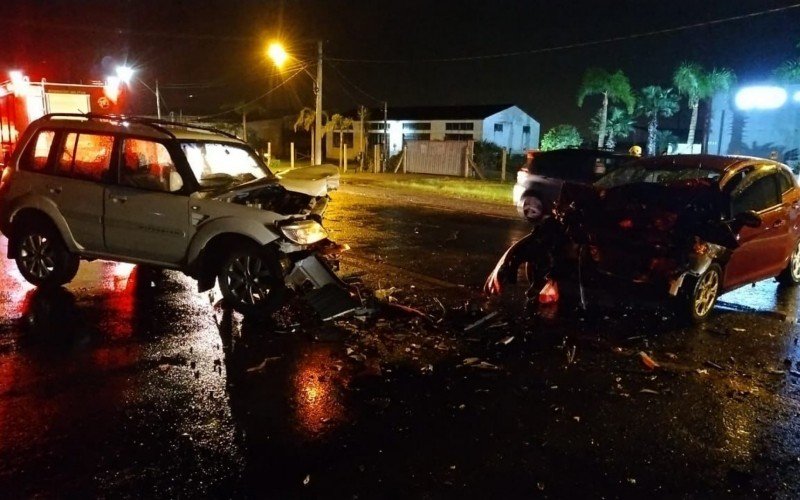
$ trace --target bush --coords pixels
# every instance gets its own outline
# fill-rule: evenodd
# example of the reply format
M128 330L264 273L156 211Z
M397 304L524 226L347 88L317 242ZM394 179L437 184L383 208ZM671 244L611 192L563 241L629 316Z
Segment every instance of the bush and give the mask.
M473 159L478 166L485 171L488 170L500 170L501 164L502 148L495 144L485 140L474 142Z
M582 143L582 139L577 128L571 125L562 124L548 130L541 139L541 144L540 149L544 151L574 147L579 147Z

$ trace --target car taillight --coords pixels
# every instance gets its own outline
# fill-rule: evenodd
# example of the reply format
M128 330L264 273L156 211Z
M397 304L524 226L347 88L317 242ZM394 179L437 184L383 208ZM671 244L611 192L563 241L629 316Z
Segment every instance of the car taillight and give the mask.
M11 168L9 167L5 167L2 172L2 176L0 176L0 190L2 190L10 178L11 176Z
M625 229L629 229L633 228L634 225L632 219L628 218L620 220L618 224L620 228Z

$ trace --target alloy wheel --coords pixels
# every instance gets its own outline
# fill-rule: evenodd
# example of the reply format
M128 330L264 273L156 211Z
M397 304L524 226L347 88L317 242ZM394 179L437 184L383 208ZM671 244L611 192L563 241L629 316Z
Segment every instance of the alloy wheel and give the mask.
M790 267L792 278L796 281L800 281L800 243L798 243L791 256L790 261Z
M225 276L231 295L238 301L244 304L255 305L263 303L274 289L274 278L266 263L261 257L252 255L242 255L230 261L225 270Z
M47 236L40 234L28 234L21 243L19 254L20 263L28 273L37 278L43 280L50 276L55 270L55 251L51 241Z
M713 270L706 273L701 277L696 289L693 306L695 314L699 317L705 317L713 306L719 289L719 274Z

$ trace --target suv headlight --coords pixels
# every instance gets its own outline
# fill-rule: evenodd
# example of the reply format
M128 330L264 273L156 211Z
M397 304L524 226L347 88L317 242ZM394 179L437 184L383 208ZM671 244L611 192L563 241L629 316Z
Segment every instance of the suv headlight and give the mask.
M302 220L278 226L286 238L295 243L302 245L309 245L325 239L328 235L322 225L315 221L311 220Z

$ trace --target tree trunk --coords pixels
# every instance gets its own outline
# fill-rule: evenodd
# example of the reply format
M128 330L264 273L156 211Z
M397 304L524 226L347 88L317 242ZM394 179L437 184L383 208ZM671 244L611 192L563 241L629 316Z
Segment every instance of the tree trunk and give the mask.
M606 129L607 123L608 101L608 97L607 92L603 92L603 102L601 112L601 118L599 130L598 145L598 149L602 149L605 141Z
M657 132L658 120L657 116L654 116L648 124L647 156L655 156L656 152L656 136Z
M692 112L687 140L688 148L687 153L691 154L694 141L698 116L698 112L699 102L696 101L690 104Z
M311 148L311 153L312 163L315 156L315 150L314 152L315 146L315 131L314 126L310 127Z
M616 143L616 142L615 138L613 134L609 133L607 136L605 144L607 149L614 151Z

